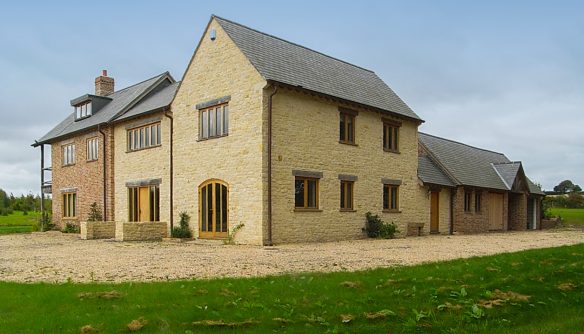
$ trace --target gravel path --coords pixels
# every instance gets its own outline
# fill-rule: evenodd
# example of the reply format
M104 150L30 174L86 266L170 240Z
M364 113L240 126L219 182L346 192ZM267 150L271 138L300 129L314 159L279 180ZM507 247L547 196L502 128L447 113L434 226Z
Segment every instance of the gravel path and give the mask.
M182 243L170 242L117 242L109 240L82 240L76 235L51 232L0 236L0 281L35 282L92 282L159 281L176 279L259 276L311 271L326 272L407 265L538 248L584 243L584 230L554 230L547 231L512 232L477 235L434 236L389 240L360 240L311 244L296 244L267 247L236 245L226 245L216 242L195 241Z

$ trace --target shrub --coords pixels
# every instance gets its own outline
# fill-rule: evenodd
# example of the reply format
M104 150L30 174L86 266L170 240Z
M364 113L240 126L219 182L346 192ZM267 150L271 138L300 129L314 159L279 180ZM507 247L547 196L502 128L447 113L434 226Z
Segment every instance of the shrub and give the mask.
M229 245L234 245L235 243L235 237L239 230L245 226L243 223L239 223L241 224L236 225L229 234L227 239L223 241L224 244Z
M174 238L191 238L192 234L189 228L189 226L190 216L185 212L181 212L179 215L180 219L179 223L179 227L174 227L170 235Z
M397 232L398 234L397 226L393 223L385 223L378 215L374 215L370 212L366 212L366 225L365 230L368 237L373 238L378 238L389 239L394 237Z
M23 210L22 215L23 213L23 217L24 216L28 215L28 211L27 210Z
M87 221L103 221L103 217L101 209L97 203L95 202L93 202L90 206L90 208Z
M79 233L79 228L76 224L67 222L65 226L65 227L62 232L65 233Z

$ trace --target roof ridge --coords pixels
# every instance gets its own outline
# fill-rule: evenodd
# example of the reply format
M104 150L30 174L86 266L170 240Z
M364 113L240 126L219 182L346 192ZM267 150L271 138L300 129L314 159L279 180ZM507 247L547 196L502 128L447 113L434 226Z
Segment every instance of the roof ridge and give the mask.
M255 29L234 21L212 14L212 18L216 18L236 25L241 27L258 33L284 42L305 49L309 51L314 52L326 57L345 64L358 68L371 73L375 74L375 72L371 70L348 62L334 57L313 49L287 40Z
M508 162L499 162L493 163L491 164L498 165L509 165L514 164L512 165L517 164L522 165L522 162L520 161L512 161Z
M478 147L470 145L457 141L441 137L433 135L428 134L423 132L420 132L418 133L424 135L443 140L458 144L475 149L487 152L498 154L504 156L506 159L506 157L503 153Z
M116 93L121 92L128 89L141 84L148 81L156 78L165 75L165 74L170 75L170 73L169 71L165 71L165 72L159 74L131 85L117 91L115 91L111 94L107 96L106 97L110 96Z

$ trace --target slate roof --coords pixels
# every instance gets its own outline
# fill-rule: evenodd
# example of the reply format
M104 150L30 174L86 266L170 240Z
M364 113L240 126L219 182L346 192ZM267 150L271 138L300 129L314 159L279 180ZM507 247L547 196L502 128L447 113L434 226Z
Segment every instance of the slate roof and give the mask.
M310 49L258 31L234 22L219 17L213 16L261 75L265 79L301 88L401 115L411 119L422 121L419 116L406 105L404 101L372 71L351 64Z
M427 156L418 156L418 175L422 182L429 184L439 185L449 187L454 187L457 185Z
M176 92L180 82L174 82L147 96L141 101L121 116L115 119L115 121L120 121L143 115L150 112L159 110L162 108L169 106Z
M493 164L492 163L493 167L506 184L507 188L512 189L514 182L521 167L521 162L511 162L509 163L501 163Z
M510 161L503 154L482 149L446 139L422 133L419 133L419 140L431 153L446 170L448 170L458 184L501 190L508 190L506 185L496 172L491 163L509 163Z
M123 113L127 111L137 103L154 88L163 82L168 80L174 83L174 80L167 71L161 74L136 84L117 91L107 97L112 99L104 107L89 117L75 122L75 114L73 108L66 106L71 109L71 112L65 119L37 141L36 145L44 143L49 143L54 140L95 127L98 125L105 124L115 119ZM140 110L146 111L147 107Z
M419 133L419 142L429 153L428 160L456 185L468 186L507 191L511 190L519 171L522 167L521 162L511 162L504 154L483 149L423 133ZM418 174L423 183L432 183L423 179L431 177L428 171L428 162L419 160ZM545 194L526 177L530 194L544 195Z

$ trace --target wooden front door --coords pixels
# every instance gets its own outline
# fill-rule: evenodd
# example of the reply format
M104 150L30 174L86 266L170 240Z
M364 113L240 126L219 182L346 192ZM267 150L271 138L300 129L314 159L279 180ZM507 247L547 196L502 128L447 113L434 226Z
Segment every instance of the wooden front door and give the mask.
M440 192L436 191L432 191L431 194L431 212L430 210L431 219L430 232L433 233L439 233L439 196Z
M504 195L495 193L489 193L489 230L502 230L503 228L504 216L503 218Z
M199 187L199 209L200 213L199 226L200 226L199 235L202 238L226 238L228 235L228 189L227 185L220 181L216 180L212 180L204 183Z
M149 187L140 187L139 190L139 221L141 222L145 222L150 221L150 203L149 199L150 199L149 193L150 193Z

